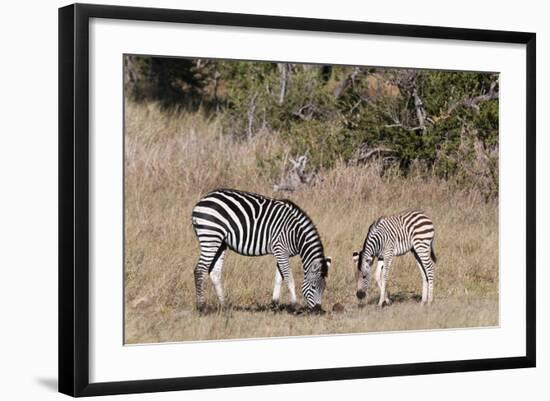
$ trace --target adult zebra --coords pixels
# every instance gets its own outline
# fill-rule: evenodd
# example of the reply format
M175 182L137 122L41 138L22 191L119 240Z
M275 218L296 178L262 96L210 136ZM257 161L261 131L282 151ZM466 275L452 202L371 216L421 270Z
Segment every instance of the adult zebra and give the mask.
M239 254L250 256L259 256L269 254L276 256L277 264L272 301L278 303L280 296L281 281L286 280L290 293L292 306L296 304L294 280L288 258L299 254L303 263L304 273L302 292L309 309L319 310L331 259L325 258L322 242L315 226L309 217L295 204L288 200L271 199L257 194L229 189L218 189L204 196L194 207L192 213L192 223L200 245L200 256L194 272L198 311L205 309L204 286L205 274L209 274L221 306L224 302L224 297L221 278L225 254L228 247Z
M375 273L375 279L380 290L379 306L391 303L386 288L388 278L393 258L411 251L415 257L419 269L422 276L423 287L422 292L422 304L431 303L433 299L434 265L436 261L433 244L435 230L432 221L422 211L414 210L387 217L380 217L370 226L361 251L354 252L353 259L357 266L356 276L357 282L357 290L356 295L359 300L365 299L370 280L372 265L374 258L378 259L377 267Z

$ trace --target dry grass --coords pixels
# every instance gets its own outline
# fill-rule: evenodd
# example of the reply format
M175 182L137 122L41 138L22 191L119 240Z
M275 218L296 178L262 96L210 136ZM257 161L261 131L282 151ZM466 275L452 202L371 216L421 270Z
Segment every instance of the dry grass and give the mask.
M162 114L154 105L142 106L128 104L126 108L125 169L125 341L131 343L300 335L417 329L490 326L498 324L498 204L485 202L479 194L460 190L434 177L387 175L381 178L377 166L339 166L323 174L319 183L287 195L310 215L321 233L327 255L334 259L323 301L328 313L322 316L268 311L262 306L270 302L275 269L274 259L269 256L254 258L228 253L224 270L224 286L228 303L234 306L202 317L194 310L195 297L192 271L198 257L198 245L190 223L191 209L201 196L216 187L231 187L277 197L282 195L273 192L271 179L258 168L258 162L286 149L275 134L262 134L247 142L237 142L222 134L217 121L207 121L202 115ZM438 257L433 306L425 308L418 305L417 296L421 291L421 279L412 255L395 258L388 289L396 302L391 306L378 311L373 303L378 295L373 282L369 294L369 306L357 309L351 253L360 247L370 223L377 217L415 207L423 209L432 219L436 227L435 249ZM297 257L292 262L298 290L302 279L301 264ZM345 312L340 315L329 311L336 301L345 305ZM213 289L207 284L207 301L211 306L217 303ZM289 298L283 284L282 302Z

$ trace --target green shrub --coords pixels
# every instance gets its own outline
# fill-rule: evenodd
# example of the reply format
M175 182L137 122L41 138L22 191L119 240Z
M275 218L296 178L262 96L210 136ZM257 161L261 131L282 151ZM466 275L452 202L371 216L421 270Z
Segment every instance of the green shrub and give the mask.
M386 166L399 169L406 175L413 165L422 165L425 171L455 182L464 187L477 187L489 199L498 196L498 74L490 73L417 70L387 68L291 64L266 62L226 61L127 56L125 60L125 86L127 95L137 101L151 100L192 110L199 108L216 114L221 122L223 133L239 140L250 140L259 134L276 136L283 141L287 152L265 161L258 154L258 167L269 176L277 176L286 157L308 155L308 170L331 169L338 160L347 163L368 162L370 156L383 159Z

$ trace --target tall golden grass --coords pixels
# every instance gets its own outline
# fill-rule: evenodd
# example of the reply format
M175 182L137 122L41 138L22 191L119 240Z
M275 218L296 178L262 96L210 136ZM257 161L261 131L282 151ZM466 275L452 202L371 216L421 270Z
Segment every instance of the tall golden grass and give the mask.
M125 114L125 342L132 343L363 332L376 331L489 326L498 325L498 203L487 203L479 193L463 190L450 183L420 171L404 177L396 171L381 173L380 164L353 166L340 163L333 169L320 174L314 185L303 186L294 192L282 195L273 191L273 177L258 166L264 161L288 151L276 133L264 132L247 141L237 141L222 133L220 123L199 113L161 112L155 104L139 105L127 103ZM229 252L224 263L223 280L227 301L232 307L204 316L196 313L193 272L198 256L198 244L191 226L191 209L201 196L218 187L227 187L256 192L269 196L290 198L309 214L321 234L327 256L334 258L322 304L329 313L322 315L296 315L266 310L261 306L270 302L276 264L271 256L245 257ZM375 283L371 284L368 307L359 309L355 296L354 269L351 262L352 252L360 248L369 225L375 218L412 208L421 208L433 219L436 230L435 249L438 258L433 306L421 307L417 301L421 291L421 278L411 254L394 259L388 287L394 302L390 307L378 310L374 303L378 295ZM292 264L298 292L303 275L299 258L292 258ZM207 283L207 302L213 306L217 304L213 289ZM345 305L344 313L332 313L331 308L337 302ZM288 293L283 283L282 302L288 301Z

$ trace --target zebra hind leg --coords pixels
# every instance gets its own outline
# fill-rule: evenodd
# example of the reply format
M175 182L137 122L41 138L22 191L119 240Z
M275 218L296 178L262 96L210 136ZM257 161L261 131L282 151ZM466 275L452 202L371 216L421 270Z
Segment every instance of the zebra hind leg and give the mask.
M422 277L422 293L421 304L425 304L427 301L428 287L428 283L426 275L423 267L421 263L417 261L417 265L419 269L420 273Z
M210 273L215 266L217 260L225 248L222 242L215 244L209 243L208 246L201 244L199 260L194 270L194 276L196 295L196 300L197 310L200 312L205 312L206 308L204 284L205 276Z
M204 277L208 270L208 265L200 258L194 270L194 276L196 295L196 304L198 312L204 312L206 308L205 298L204 291Z
M213 267L210 272L209 275L213 285L221 307L223 308L224 304L224 294L222 284L222 272L224 260L226 252L225 247L224 248L219 255L217 259L214 263Z
M433 291L435 275L435 263L437 262L437 258L434 251L433 244L433 238L430 244L430 253L429 266L428 270L430 273L430 278L428 282L428 303L432 303L433 301Z
M422 243L416 245L412 250L417 262L417 264L421 272L423 280L423 284L422 299L421 304L431 304L433 300L434 265L432 261L430 252L431 252L429 245L427 246Z
M427 301L430 305L433 301L433 297L434 277L434 265L430 258L429 264L427 268L428 276L428 292Z

